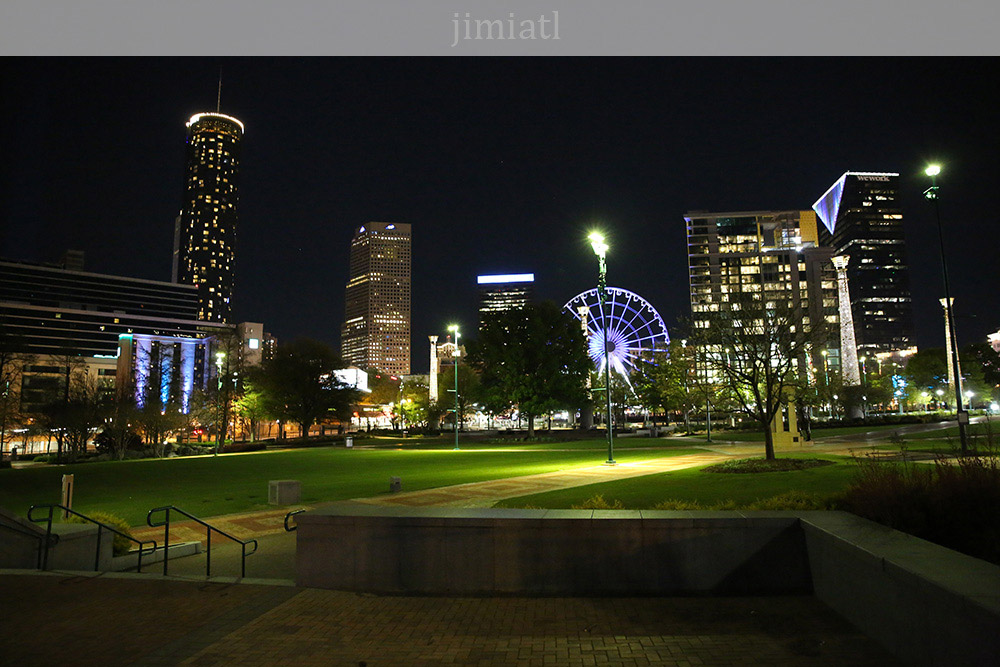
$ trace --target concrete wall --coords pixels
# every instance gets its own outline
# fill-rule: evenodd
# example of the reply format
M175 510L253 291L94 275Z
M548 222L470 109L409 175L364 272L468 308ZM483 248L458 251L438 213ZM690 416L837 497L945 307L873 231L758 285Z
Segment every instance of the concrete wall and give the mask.
M802 522L817 597L909 665L1000 665L1000 567L947 549L846 513L834 512L802 513Z
M362 504L345 503L298 515L296 583L301 586L390 593L576 595L766 594L812 593L906 663L922 665L1000 665L1000 568L846 513L838 512L693 512L391 508Z
M40 540L33 536L44 538L45 532L44 524L35 524L4 510L0 510L0 568L37 569ZM97 545L97 526L90 524L53 523L53 533L58 536L58 541L50 548L48 558L48 570L94 570L94 562ZM109 569L112 556L112 533L102 530L100 570Z
M298 515L296 581L301 586L349 590L406 593L597 595L714 593L718 594L801 593L812 589L798 518L787 513L761 513L752 520L738 512L695 512L390 508L346 503Z

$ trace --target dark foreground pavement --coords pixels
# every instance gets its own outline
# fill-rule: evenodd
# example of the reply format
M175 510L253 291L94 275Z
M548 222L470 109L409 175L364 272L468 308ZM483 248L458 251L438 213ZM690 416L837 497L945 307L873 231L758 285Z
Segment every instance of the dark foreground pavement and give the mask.
M892 657L810 597L725 598L475 598L379 596L249 583L224 583L146 575L76 575L68 573L26 574L0 571L0 662L9 665L297 665L412 666L450 664L473 665L892 665Z

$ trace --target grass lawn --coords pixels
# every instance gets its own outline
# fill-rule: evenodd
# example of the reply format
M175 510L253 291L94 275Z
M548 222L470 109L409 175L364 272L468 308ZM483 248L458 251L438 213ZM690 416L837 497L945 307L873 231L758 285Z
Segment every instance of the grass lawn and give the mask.
M578 487L509 499L497 504L498 507L517 507L566 508L577 505L596 495L601 495L609 504L619 499L627 509L647 509L666 500L695 500L704 505L727 500L743 503L767 498L790 491L802 491L823 497L833 495L845 489L853 478L855 465L843 457L825 456L820 458L837 462L832 465L796 471L746 474L705 473L700 467Z
M491 451L484 446L456 451L439 447L438 441L411 445L400 440L401 446L382 449L350 449L329 447L198 457L93 463L0 470L0 506L23 516L32 504L59 502L62 474L75 474L74 509L83 513L100 509L122 517L132 526L143 525L149 508L171 504L200 517L267 509L268 480L295 479L302 481L303 504L387 494L390 476L400 476L405 491L548 472L561 469L596 465L602 461L604 440L563 443L573 451L561 451L528 444L516 450ZM616 448L616 459L624 461L692 453L690 449L667 448L651 449Z

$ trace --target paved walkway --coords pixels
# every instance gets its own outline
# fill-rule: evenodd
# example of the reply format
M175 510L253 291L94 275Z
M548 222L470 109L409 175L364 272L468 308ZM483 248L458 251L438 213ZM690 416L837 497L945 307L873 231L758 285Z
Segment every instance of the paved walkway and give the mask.
M732 458L738 454L706 452L699 454L657 458L611 466L598 465L526 476L485 481L417 491L354 499L358 502L390 505L454 507L490 507L500 500L553 490L688 468ZM210 524L243 539L284 533L283 522L289 508L211 517ZM205 529L192 521L171 522L170 542L206 541ZM132 532L137 539L163 542L164 528L136 527ZM226 540L213 534L214 544L226 544Z
M388 597L289 587L169 580L154 576L76 576L64 574L14 574L0 571L0 618L5 619L0 648L4 663L21 667L40 665L269 665L434 666L443 664L568 666L601 665L894 665L894 659L811 597L723 598L496 598Z
M549 491L672 471L704 465L731 458L732 454L707 453L701 454L664 457L612 465L601 465L502 479L366 498L354 499L359 502L384 505L455 507L490 507L500 500Z

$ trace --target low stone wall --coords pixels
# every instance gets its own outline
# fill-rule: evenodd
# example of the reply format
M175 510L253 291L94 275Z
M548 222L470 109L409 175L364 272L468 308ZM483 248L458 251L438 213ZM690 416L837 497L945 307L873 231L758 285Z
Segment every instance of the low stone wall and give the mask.
M296 583L301 586L387 593L432 594L639 595L713 594L727 595L812 593L906 663L922 665L1000 665L1000 568L846 513L838 512L701 512L399 508L343 503L298 515Z
M0 508L0 568L33 569L37 567L41 542L45 535L45 525L33 523ZM97 547L97 526L90 524L53 523L52 529L58 540L49 549L48 570L94 570ZM102 537L100 560L98 564L100 569L109 569L112 553L112 536L105 531Z
M812 589L799 519L786 513L757 513L753 519L739 512L706 512L397 508L347 503L297 515L297 584L301 586L388 593L594 595L744 594L807 593Z
M953 551L846 513L834 512L803 512L801 517L816 596L907 664L928 665L1000 665L1000 567Z

